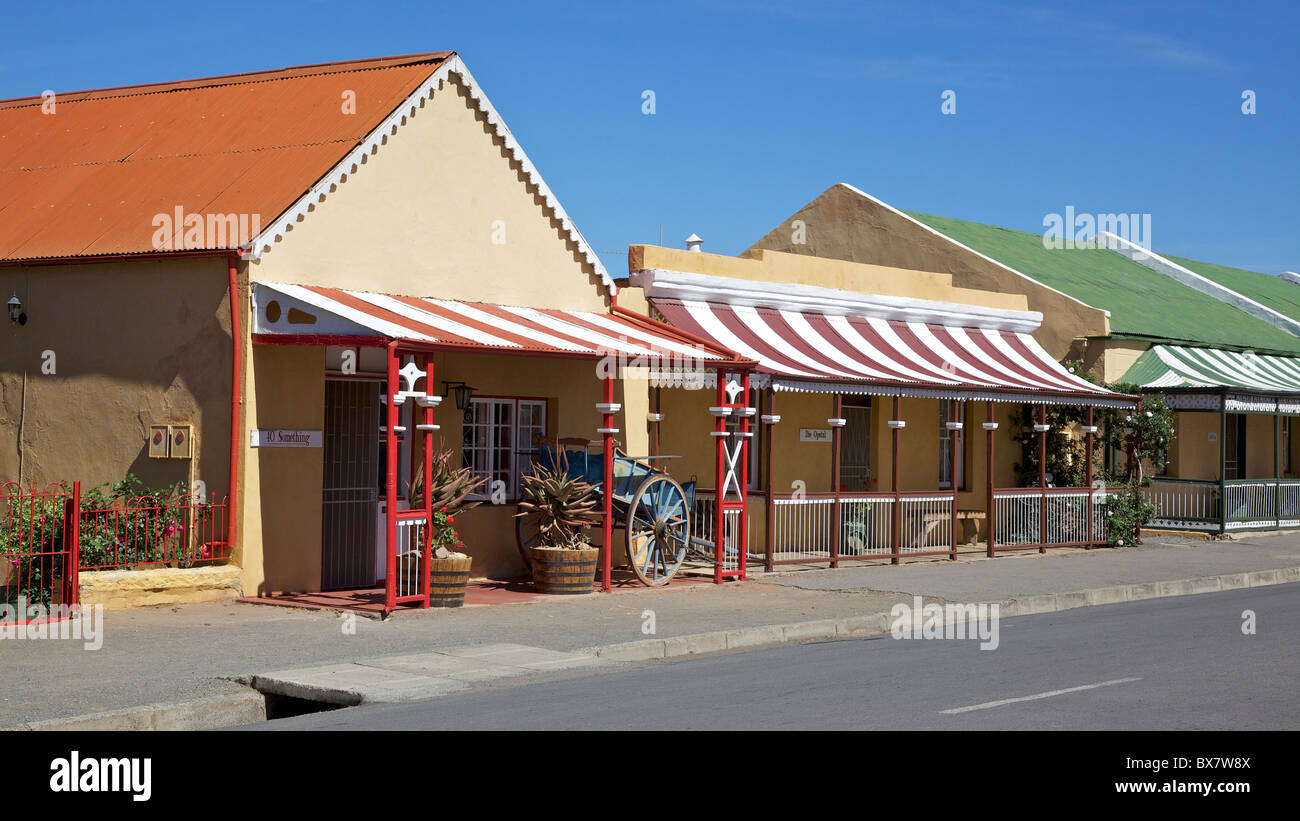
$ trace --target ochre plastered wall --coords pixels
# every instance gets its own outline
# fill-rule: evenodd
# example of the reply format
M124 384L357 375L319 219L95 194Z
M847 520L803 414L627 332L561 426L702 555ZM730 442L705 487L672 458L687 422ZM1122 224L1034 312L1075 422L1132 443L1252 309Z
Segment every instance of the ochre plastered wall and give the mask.
M1247 440L1246 461L1246 478L1254 479L1275 477L1275 467L1280 469L1281 461L1279 457L1275 466L1274 437L1274 415L1248 414L1246 425ZM1280 448L1280 436L1277 443Z
M1044 323L1033 335L1048 352L1059 360L1068 356L1078 337L1109 335L1109 323L1104 311L1084 304L966 250L905 217L866 198L841 184L829 189L755 243L750 250L764 249L952 275L956 287L1027 296L1029 309L1043 313ZM792 221L803 220L802 238L796 235Z
M1128 370L1145 351L1150 347L1150 343L1143 341L1117 339L1095 340L1088 340L1085 365L1091 375L1107 383L1120 381Z
M1170 477L1189 479L1218 480L1220 473L1220 415L1216 412L1175 412L1175 440L1171 450L1172 456L1167 472Z
M0 349L0 480L19 480L19 431L22 427L22 482L27 485L79 480L85 489L135 474L151 487L199 479L206 483L209 498L226 496L228 481L231 345L225 257L113 263L0 268L0 291L18 295L29 318L25 326L2 322ZM146 452L150 424L192 424L195 440L194 459L149 459ZM43 373L44 363L53 363L54 374Z
M629 268L630 272L658 269L754 281L823 287L863 293L939 301L1010 310L1028 310L1026 298L1021 294L984 291L955 286L952 275L911 270L754 249L741 257L693 252L650 245L632 245L629 250Z
M309 284L367 291L547 308L603 310L606 302L602 285L503 144L459 84L448 82L402 127L250 269L254 280Z
M320 590L321 552L323 448L250 448L250 432L255 429L323 430L324 415L325 348L312 346L255 346L249 347L246 362L246 401L243 414L241 511L236 560L243 570L243 589L246 595Z

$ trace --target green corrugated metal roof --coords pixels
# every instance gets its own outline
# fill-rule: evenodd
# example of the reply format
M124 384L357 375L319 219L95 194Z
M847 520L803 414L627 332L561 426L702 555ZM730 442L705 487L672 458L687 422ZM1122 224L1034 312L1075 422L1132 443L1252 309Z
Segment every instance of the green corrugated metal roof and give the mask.
M1122 383L1140 386L1145 386L1160 380L1168 374L1170 369L1159 357L1157 351L1152 347L1143 352L1118 381Z
M1291 318L1300 321L1300 286L1270 275L1252 271L1186 259L1162 253L1169 260L1221 285L1237 292Z
M1194 290L1110 250L1094 248L1054 249L1044 248L1042 235L910 211L905 213L941 233L1048 286L1081 300L1086 304L1109 311L1112 335L1135 336L1225 347L1300 353L1300 339L1218 300Z
M1167 345L1155 345L1143 353L1126 372L1120 381L1148 388L1222 387L1257 392L1295 395L1300 392L1300 358L1271 356L1212 349Z

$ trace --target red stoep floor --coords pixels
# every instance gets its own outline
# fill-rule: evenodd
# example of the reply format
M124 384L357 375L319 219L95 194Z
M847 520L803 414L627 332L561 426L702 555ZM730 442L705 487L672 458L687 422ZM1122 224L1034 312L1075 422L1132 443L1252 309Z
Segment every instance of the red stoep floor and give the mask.
M383 613L385 592L382 587L373 588L319 592L286 593L239 598L240 602L312 609L327 609L379 615ZM465 606L509 604L529 601L547 596L536 592L531 578L521 577L509 579L473 579L467 584ZM613 570L610 585L613 592L648 589L629 570ZM681 573L674 577L667 586L675 587L711 582L711 576ZM399 605L398 610L417 609L417 605ZM599 583L593 588L599 592Z

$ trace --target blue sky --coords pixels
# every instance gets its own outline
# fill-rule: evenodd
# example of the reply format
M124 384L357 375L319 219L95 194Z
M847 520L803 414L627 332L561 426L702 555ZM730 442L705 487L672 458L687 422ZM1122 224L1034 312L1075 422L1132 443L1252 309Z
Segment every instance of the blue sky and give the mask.
M459 52L574 219L615 275L624 274L627 244L663 240L671 246L697 231L710 252L735 254L836 181L851 183L895 206L1042 233L1045 214L1149 212L1156 250L1270 273L1300 269L1300 220L1295 209L1300 176L1300 54L1296 3L1090 3L1037 8L1009 3L724 2L656 3L128 3L23 3L6 7L6 48L0 55L0 97L189 78L327 61L448 49ZM941 115L941 93L956 91L957 114ZM1240 112L1245 88L1256 92L1257 114ZM656 114L641 113L644 90L655 91Z

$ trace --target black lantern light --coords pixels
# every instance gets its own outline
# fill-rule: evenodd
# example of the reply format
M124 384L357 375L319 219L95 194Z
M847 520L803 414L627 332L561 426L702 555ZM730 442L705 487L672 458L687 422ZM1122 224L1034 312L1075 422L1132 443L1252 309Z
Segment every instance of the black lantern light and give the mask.
M22 303L15 294L7 301L8 313L11 323L25 325L27 320L27 316L22 310Z
M447 397L450 393L454 391L456 409L464 411L469 405L475 388L462 381L443 381L444 389L443 398Z

